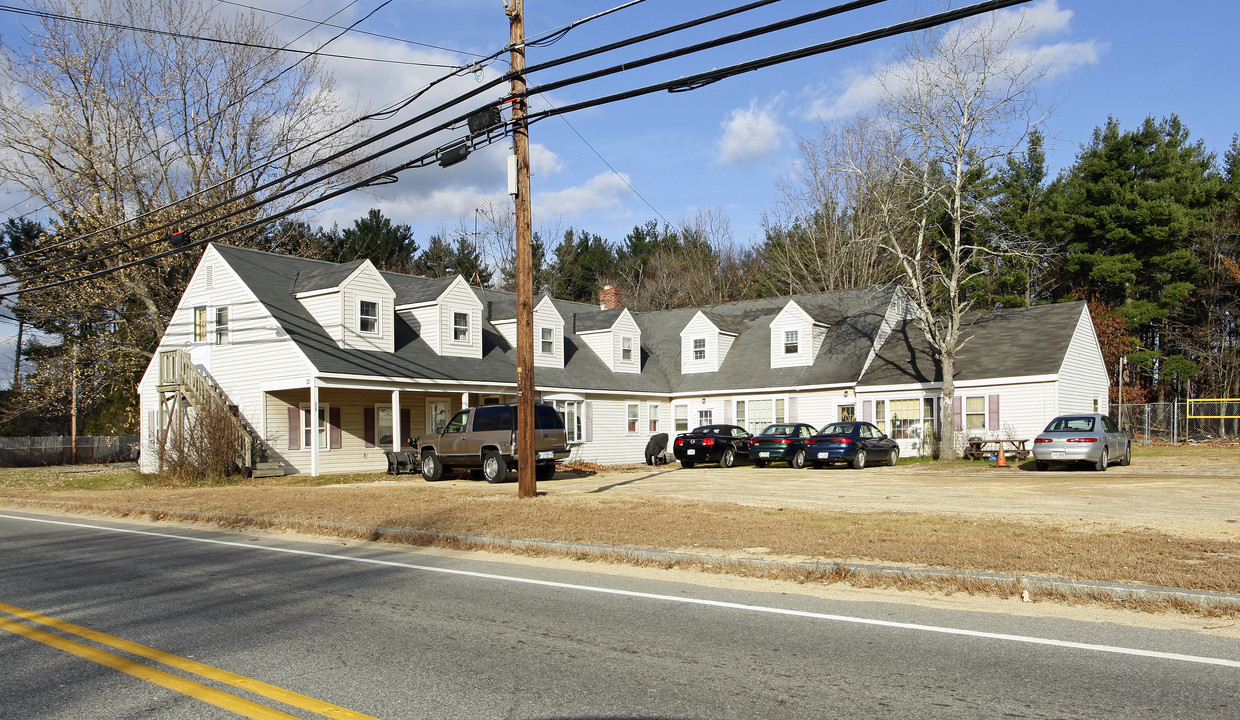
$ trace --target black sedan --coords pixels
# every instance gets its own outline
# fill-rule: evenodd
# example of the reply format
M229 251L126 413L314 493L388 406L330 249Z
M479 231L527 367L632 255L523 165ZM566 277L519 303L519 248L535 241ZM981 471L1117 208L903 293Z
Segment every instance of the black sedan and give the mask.
M849 464L856 469L862 469L873 460L885 461L887 465L895 466L899 457L899 447L896 441L887 436L873 424L860 421L830 423L805 442L811 464L816 468L835 463Z
M749 433L739 426L733 425L708 425L696 428L690 432L677 435L673 445L673 453L684 468L691 468L698 463L717 463L722 467L733 467L738 456L748 456L748 447Z
M805 440L815 433L814 426L803 423L777 423L768 426L759 434L749 439L749 456L756 467L764 467L769 461L787 461L790 467L799 468L804 466L806 459Z

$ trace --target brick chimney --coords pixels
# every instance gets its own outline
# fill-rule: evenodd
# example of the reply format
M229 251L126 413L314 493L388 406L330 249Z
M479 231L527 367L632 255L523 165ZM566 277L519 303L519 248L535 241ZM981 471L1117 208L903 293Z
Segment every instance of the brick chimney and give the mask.
M623 307L622 291L610 285L606 285L599 291L599 302L601 310L619 309Z

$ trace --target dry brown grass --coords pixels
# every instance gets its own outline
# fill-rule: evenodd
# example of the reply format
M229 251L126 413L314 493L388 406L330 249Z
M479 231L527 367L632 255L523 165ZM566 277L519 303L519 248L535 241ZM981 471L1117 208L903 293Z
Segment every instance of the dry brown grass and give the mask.
M641 560L627 552L564 550L560 554L575 557L810 582L848 581L854 585L913 588L1008 596L1021 594L1015 584L982 581L962 573L979 572L1151 585L1240 594L1240 542L1178 538L1151 532L1095 533L1013 523L907 513L851 513L795 508L760 508L727 503L634 496L606 496L552 492L533 502L516 498L511 487L476 484L389 484L306 486L307 479L277 478L277 484L254 480L238 486L181 488L131 486L121 490L48 490L48 485L8 483L0 492L3 504L159 520L189 520L223 525L445 547L487 547L490 543L460 535L557 541L614 547L687 551L714 557L703 560ZM857 563L943 569L960 574L941 577L859 575L848 569ZM736 561L746 556L822 564L765 566ZM1149 609L1177 609L1176 602L1127 600L1118 604ZM527 554L548 554L555 551L532 549ZM375 481L377 476L358 476L355 480Z

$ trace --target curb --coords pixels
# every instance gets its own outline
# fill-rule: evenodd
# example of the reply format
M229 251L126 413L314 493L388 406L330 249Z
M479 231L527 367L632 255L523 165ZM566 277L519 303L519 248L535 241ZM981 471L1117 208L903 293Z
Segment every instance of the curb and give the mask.
M739 565L771 569L795 569L809 571L826 571L851 576L864 575L918 579L964 578L977 582L1020 587L1024 591L1051 591L1071 595L1107 595L1114 599L1173 600L1207 607L1240 606L1240 595L1169 587L1076 580L1013 574L947 570L886 565L807 561L791 562L753 557L738 558L699 553L562 541L520 539L395 527L361 525L326 521L297 524L256 516L212 515L180 511L167 511L166 517L195 522L217 524L228 522L274 528L350 530L363 537L393 536L420 537L442 540L451 540L468 545L500 547L516 550L542 550L563 555L580 554L618 555L653 562L698 562L720 566ZM110 506L93 506L120 514L140 512L150 515L165 512L160 510ZM75 507L72 503L38 499L21 499L22 503Z

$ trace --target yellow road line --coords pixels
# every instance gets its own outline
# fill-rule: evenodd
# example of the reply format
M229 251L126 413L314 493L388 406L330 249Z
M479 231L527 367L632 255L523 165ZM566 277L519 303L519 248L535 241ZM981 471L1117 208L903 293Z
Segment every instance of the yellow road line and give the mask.
M376 718L250 678L51 617L0 602L0 611L65 632L222 683L243 689L279 702L327 717L343 720L377 720ZM163 676L242 703L247 703L269 714L246 716L258 718L288 718L293 717L235 697L119 657L0 617L0 628L16 633L156 683L201 699L199 695L166 684L125 668L129 666ZM95 653L127 665L123 667L89 656L78 649ZM50 643L47 639L17 630L11 626L59 641ZM213 700L205 700L217 705Z
M0 618L0 630L6 630L152 683L203 701L224 709L255 720L299 720L295 717L238 697L83 644L4 618Z

